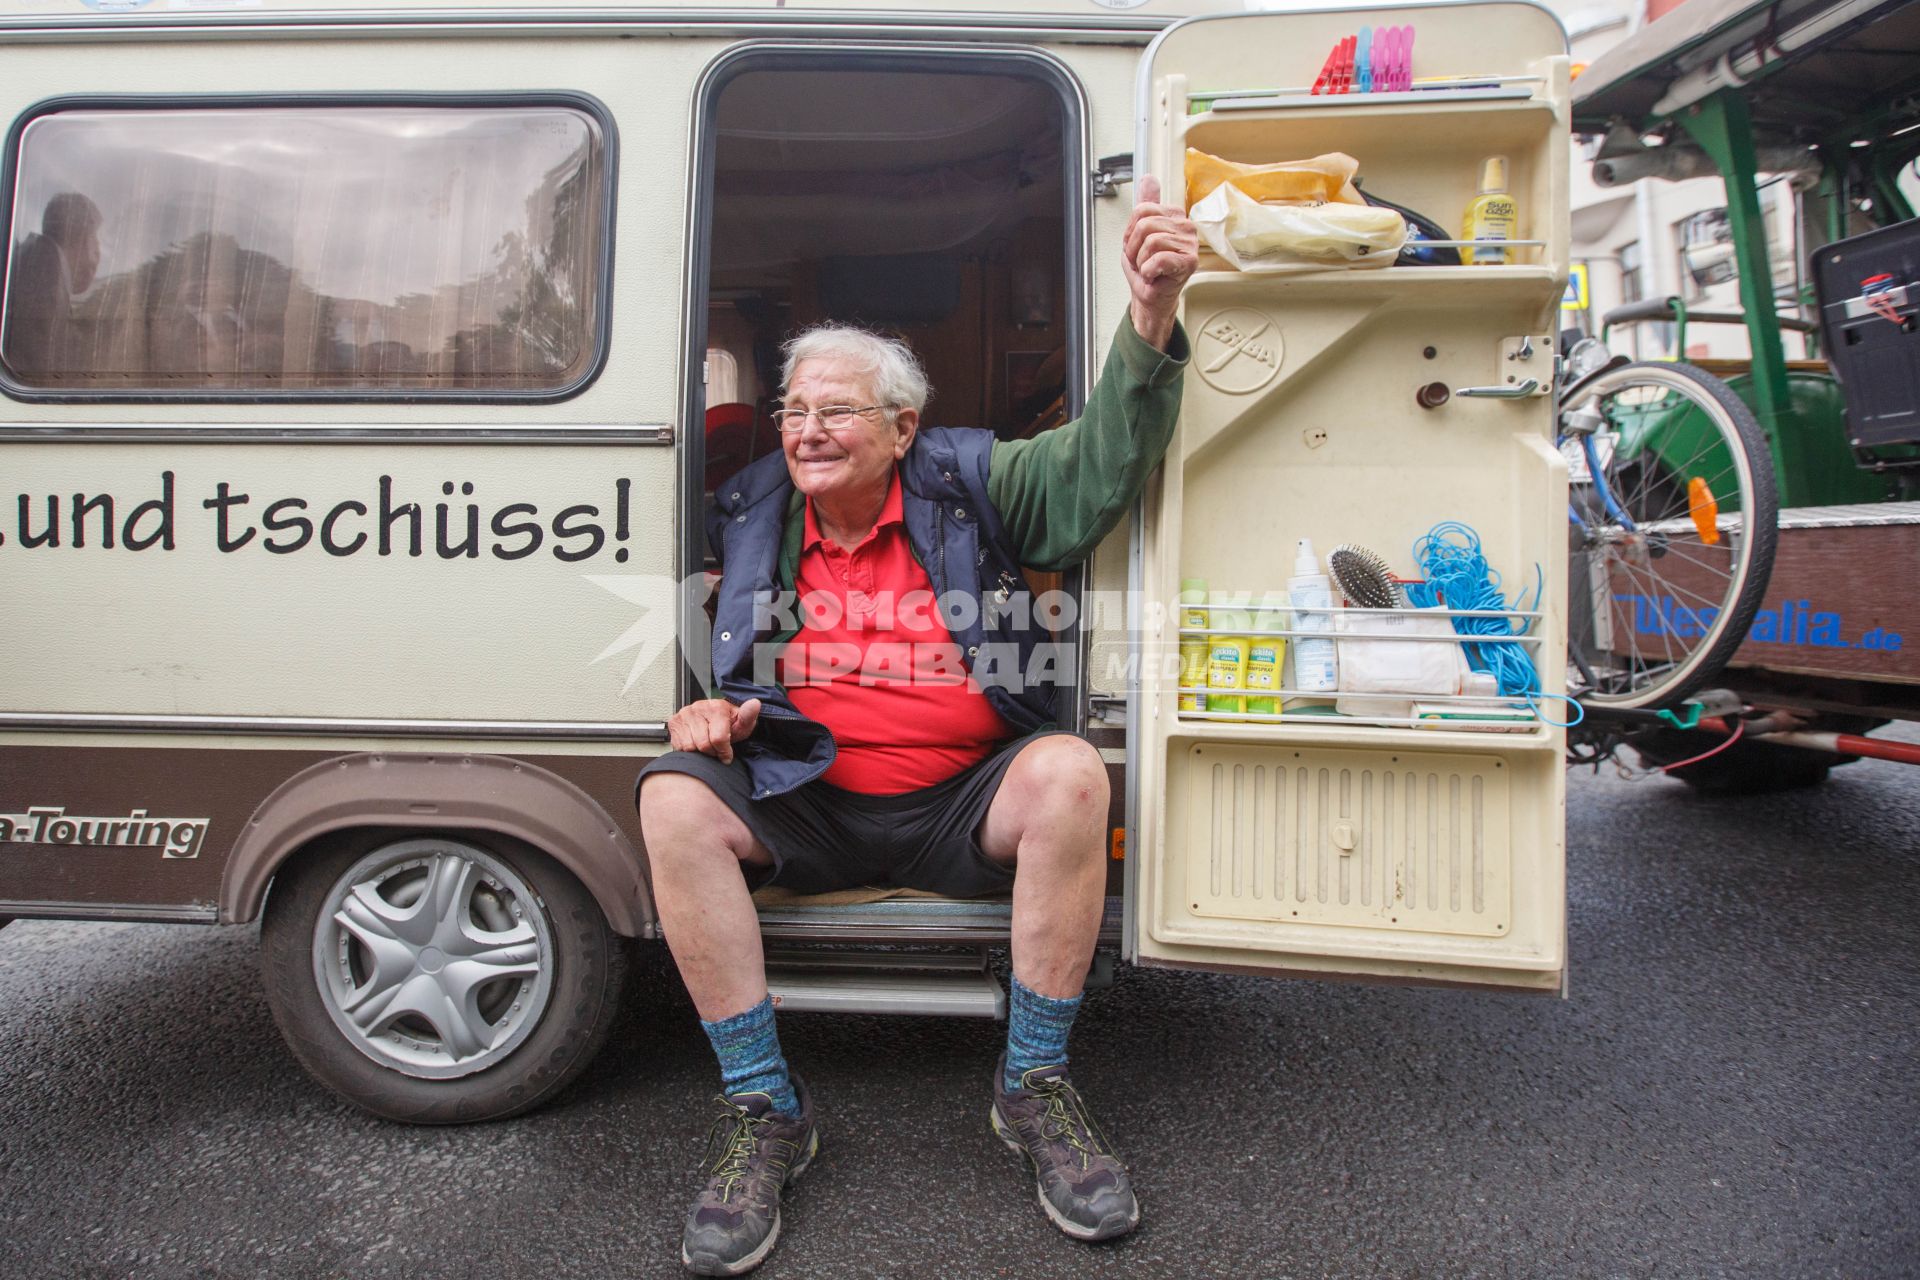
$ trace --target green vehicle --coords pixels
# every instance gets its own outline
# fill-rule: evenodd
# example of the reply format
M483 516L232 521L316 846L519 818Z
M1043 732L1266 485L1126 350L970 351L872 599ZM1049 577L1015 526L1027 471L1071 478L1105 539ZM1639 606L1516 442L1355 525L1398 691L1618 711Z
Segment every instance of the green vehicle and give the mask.
M1920 612L1903 572L1920 562L1920 241L1911 174L1920 149L1920 2L1690 0L1589 65L1575 82L1574 129L1599 140L1592 163L1599 185L1720 175L1741 310L1693 312L1677 297L1641 300L1606 313L1601 337L1568 344L1561 385L1561 445L1570 469L1569 683L1589 712L1572 743L1576 759L1601 760L1622 745L1704 790L1767 790L1821 781L1832 765L1867 755L1920 763L1920 747L1860 736L1892 720L1920 720ZM1653 321L1673 326L1672 350L1685 352L1687 326L1728 323L1745 327L1751 360L1628 361L1605 346L1614 329ZM1785 290L1776 285L1756 179L1793 174L1804 259Z

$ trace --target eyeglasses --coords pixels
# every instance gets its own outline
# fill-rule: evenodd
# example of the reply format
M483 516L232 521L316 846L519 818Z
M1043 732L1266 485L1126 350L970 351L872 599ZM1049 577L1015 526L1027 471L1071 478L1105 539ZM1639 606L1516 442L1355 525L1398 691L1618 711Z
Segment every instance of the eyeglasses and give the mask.
M809 416L817 417L824 429L834 432L843 431L852 426L856 418L884 408L880 405L857 407L846 405L830 405L812 409L786 409L774 411L771 415L778 430L783 433L790 434L802 431Z

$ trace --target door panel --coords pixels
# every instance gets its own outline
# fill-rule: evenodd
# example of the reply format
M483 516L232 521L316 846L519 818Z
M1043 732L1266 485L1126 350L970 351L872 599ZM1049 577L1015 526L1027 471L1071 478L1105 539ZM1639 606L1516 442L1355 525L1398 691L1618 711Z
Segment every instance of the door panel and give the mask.
M1181 200L1186 147L1249 163L1301 159L1335 149L1356 157L1365 187L1455 227L1488 154L1506 154L1522 222L1506 265L1235 272L1209 253L1183 298L1183 321L1196 346L1175 441L1147 496L1139 570L1144 596L1136 741L1136 893L1128 946L1142 963L1556 990L1565 962L1563 734L1552 711L1519 728L1344 718L1294 699L1277 719L1180 708L1177 660L1181 580L1202 577L1211 591L1284 592L1298 538L1311 538L1321 557L1338 543L1361 544L1411 576L1415 541L1443 520L1469 524L1503 583L1528 585L1529 637L1544 695L1563 691L1566 465L1552 446L1551 340L1566 257L1566 58L1558 24L1531 5L1489 4L1197 19L1169 29L1149 52L1141 80L1142 166ZM1190 95L1309 86L1332 44L1360 26L1416 25L1416 74L1495 76L1494 89L1380 100L1309 98L1189 110ZM1522 399L1454 396L1436 410L1419 407L1415 391L1437 381L1452 389L1516 384L1524 373L1543 389ZM1538 355L1520 364L1521 338L1532 338Z

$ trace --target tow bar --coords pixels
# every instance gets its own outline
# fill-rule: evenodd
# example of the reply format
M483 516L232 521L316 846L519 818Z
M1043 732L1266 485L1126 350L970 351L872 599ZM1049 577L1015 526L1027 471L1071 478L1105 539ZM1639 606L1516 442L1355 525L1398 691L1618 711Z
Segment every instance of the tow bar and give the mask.
M1744 739L1804 749L1920 766L1920 744L1876 739L1860 735L1799 728L1803 720L1789 712L1773 712L1743 721L1728 718L1741 707L1737 697L1723 690L1708 690L1674 709L1610 708L1603 704L1586 708L1589 720L1610 720L1627 725L1704 731L1730 737L1738 727Z
M1881 740L1853 734L1783 728L1757 731L1749 724L1744 735L1748 739L1788 746L1920 766L1920 744ZM1726 734L1733 731L1724 719L1708 718L1700 721L1699 728Z

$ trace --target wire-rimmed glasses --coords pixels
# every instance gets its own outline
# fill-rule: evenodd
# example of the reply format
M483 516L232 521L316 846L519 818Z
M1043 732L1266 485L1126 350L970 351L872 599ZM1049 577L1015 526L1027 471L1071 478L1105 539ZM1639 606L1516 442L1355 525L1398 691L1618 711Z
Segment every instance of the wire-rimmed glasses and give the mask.
M771 415L776 429L783 434L792 434L803 430L808 416L817 417L823 428L831 432L846 431L858 418L886 407L881 405L858 407L847 405L828 405L811 409L789 408L774 411Z

